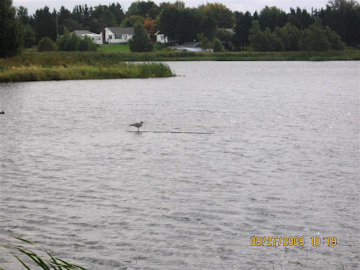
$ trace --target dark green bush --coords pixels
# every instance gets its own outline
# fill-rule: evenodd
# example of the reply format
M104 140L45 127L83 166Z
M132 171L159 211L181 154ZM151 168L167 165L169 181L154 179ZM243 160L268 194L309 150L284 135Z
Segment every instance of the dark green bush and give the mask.
M57 46L54 41L47 37L43 37L39 42L38 49L39 52L50 51L55 51L57 50Z

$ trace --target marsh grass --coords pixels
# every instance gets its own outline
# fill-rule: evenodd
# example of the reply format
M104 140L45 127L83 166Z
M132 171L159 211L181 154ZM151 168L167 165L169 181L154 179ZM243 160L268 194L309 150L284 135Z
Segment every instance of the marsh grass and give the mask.
M168 65L160 63L120 63L116 65L106 66L80 65L68 66L67 65L53 66L51 67L35 65L27 66L15 66L7 69L0 72L0 82L14 82L37 81L66 80L106 79L113 79L136 78L172 77L174 75Z
M36 269L42 269L49 270L53 269L64 270L87 270L82 267L65 261L54 256L40 246L30 241L20 238L14 237L19 241L23 244L22 245L18 244L16 245L5 243L0 243L0 248L8 252L26 269L30 270L32 266L36 266ZM2 269L0 265L0 270Z

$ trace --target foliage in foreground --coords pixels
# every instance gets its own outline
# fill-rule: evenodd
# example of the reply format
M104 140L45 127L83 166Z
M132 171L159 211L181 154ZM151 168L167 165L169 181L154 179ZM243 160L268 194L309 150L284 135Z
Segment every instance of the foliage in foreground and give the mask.
M20 241L27 246L31 246L32 250L19 244L20 245L14 245L6 243L0 243L0 248L7 251L13 255L16 259L20 263L27 269L30 270L32 266L36 266L46 270L54 269L63 270L85 270L85 268L65 261L54 256L40 246L30 241L19 238L15 238ZM33 250L36 249L36 254ZM38 255L41 253L43 255ZM2 269L0 265L0 270Z

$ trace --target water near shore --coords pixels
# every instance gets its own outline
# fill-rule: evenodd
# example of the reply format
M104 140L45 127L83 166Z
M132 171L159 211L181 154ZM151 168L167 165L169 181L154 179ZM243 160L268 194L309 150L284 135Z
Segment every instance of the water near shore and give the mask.
M43 82L0 84L0 109L6 112L0 119L0 241L13 241L9 236L19 236L39 243L58 257L91 269L341 269L343 265L348 269L359 269L359 76L360 62L169 62L178 78ZM250 246L250 236L304 236L304 246ZM212 132L214 134L132 133L128 123L145 121L143 128L147 130ZM0 250L0 267L7 269L22 269L9 253ZM337 237L337 246L311 246L311 237Z

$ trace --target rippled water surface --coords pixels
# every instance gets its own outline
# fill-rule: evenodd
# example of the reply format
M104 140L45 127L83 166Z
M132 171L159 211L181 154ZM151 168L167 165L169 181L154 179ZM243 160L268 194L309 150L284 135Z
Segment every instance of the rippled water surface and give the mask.
M166 79L144 79L44 82L0 84L0 109L6 112L0 119L0 241L15 242L9 237L18 236L37 242L59 257L91 269L342 269L359 269L359 98L360 62L170 62L170 66L180 76ZM304 246L251 246L250 236L304 236ZM213 134L126 132L134 129L127 124L141 120L145 122L143 129L153 131L199 131ZM7 269L23 269L8 253L0 250L0 267ZM337 237L337 246L312 246L310 237Z

